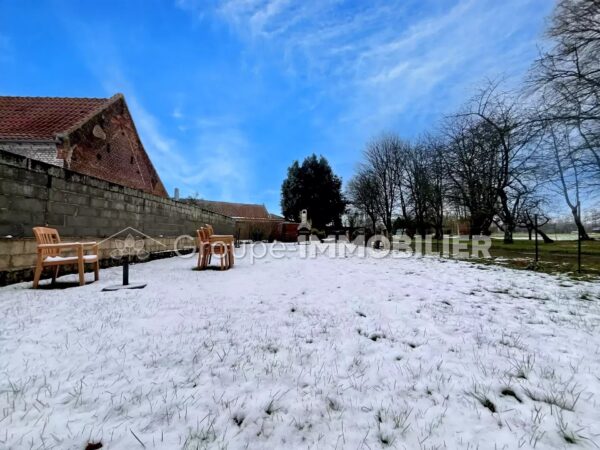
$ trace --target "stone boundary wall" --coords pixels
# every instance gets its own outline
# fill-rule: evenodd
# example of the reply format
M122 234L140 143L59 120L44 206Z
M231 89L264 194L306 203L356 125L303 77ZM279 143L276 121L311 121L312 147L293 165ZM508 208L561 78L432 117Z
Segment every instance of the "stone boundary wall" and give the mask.
M5 151L0 151L0 284L32 279L32 268L35 264L35 242L32 231L33 226L47 226L57 228L64 241L77 241L91 240L99 242L111 237L100 249L105 259L115 245L112 241L123 239L130 233L141 238L145 233L149 252L162 254L173 250L174 238L181 235L193 235L199 226L210 223L218 234L234 234L235 222L232 218L209 211L199 207L164 198L81 174ZM102 265L111 264L107 259ZM156 242L166 243L164 247ZM138 231L130 231L128 226Z

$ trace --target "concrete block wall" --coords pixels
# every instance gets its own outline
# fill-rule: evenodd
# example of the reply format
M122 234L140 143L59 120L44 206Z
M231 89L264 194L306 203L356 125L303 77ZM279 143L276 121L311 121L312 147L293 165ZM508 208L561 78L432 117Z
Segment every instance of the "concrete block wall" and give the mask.
M0 238L0 286L17 282L32 280L37 253L37 245L34 238L20 238L12 239ZM175 250L180 251L183 256L196 249L191 247L194 243L188 239L179 239L172 237L144 238L136 235L136 243L143 241L143 250L148 253L141 254L142 258L135 254L131 256L131 262L144 262L160 258L175 256ZM121 264L121 255L118 251L120 245L120 241L128 236L124 234L101 241L94 237L60 237L65 242L99 242L100 267L108 267ZM61 266L60 270L61 274L77 272L77 266ZM42 278L52 277L51 269L45 269ZM65 250L61 256L76 256L73 251ZM190 261L190 268L197 262L196 261L193 257ZM92 271L91 266L86 266L86 271Z
M184 235L194 235L196 229L206 223L212 224L218 234L234 234L235 223L234 219L201 208L146 193L142 191L128 188L0 150L0 272L23 270L23 279L28 279L30 270L35 264L35 241L31 239L33 227L46 225L58 229L64 240L91 240L100 241L131 227L158 241ZM16 275L0 274L0 283L4 280L19 281Z

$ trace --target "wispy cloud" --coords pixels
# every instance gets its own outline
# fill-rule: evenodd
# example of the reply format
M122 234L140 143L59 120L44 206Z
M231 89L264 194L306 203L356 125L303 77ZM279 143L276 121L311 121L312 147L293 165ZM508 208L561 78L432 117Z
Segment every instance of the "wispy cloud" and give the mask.
M550 0L462 0L452 1L376 0L368 2L347 2L336 0L325 0L317 2L294 2L286 0L221 0L214 9L214 15L229 24L260 55L265 45L281 54L288 74L311 78L323 94L342 103L341 114L336 118L339 123L353 122L360 129L387 128L408 120L418 120L419 116L448 112L467 96L470 88L485 77L512 76L516 78L526 69L535 51L538 27L531 25L541 22L553 5Z
M204 198L232 201L251 201L246 195L251 174L247 167L248 163L244 155L248 153L249 145L243 133L235 127L223 121L206 126L206 120L199 119L195 127L182 125L193 132L193 136L184 142L174 138L166 137L157 119L143 107L134 93L129 88L128 102L143 141L160 173L166 177L169 185L179 187L184 195L199 195Z
M181 111L181 108L179 107L175 107L171 114L173 118L177 119L181 119L184 117Z
M244 134L234 127L229 127L226 123L222 123L217 126L201 127L195 146L202 150L199 156L200 163L194 173L189 173L185 179L185 183L189 186L202 186L197 192L203 198L216 198L227 201L254 201L248 197L249 187L249 180L251 173L247 160L242 155L249 153L250 146Z
M247 190L248 181L251 177L250 171L245 170L246 160L245 155L249 147L243 134L233 122L208 118L196 118L184 111L182 106L177 105L170 114L177 124L174 128L177 132L169 132L164 122L159 120L156 116L169 117L168 111L151 111L147 106L148 98L145 102L127 75L127 65L122 62L122 56L117 46L108 38L99 41L91 38L86 39L87 34L83 33L80 37L79 43L84 55L95 55L85 60L108 96L120 91L124 94L142 141L163 181L170 188L179 187L183 196L197 194L205 198L238 201Z
M206 126L206 120L199 119L195 128L184 125L187 131L193 131L193 136L184 142L174 138L166 137L158 120L141 105L136 95L130 90L127 98L134 118L144 143L159 171L168 181L168 185L180 187L183 195L198 195L204 198L231 201L253 201L247 196L249 181L252 177L247 161L244 155L248 153L250 146L243 133L235 127L223 121Z
M471 95L471 88L486 77L511 76L519 78L536 54L536 40L554 0L315 0L174 0L171 4L153 1L142 15L134 4L115 15L91 4L77 11L60 2L48 2L46 9L36 13L14 8L21 17L8 33L4 27L0 33L9 37L8 43L0 37L0 63L5 49L13 47L16 62L6 74L12 86L50 86L63 95L110 95L119 90L125 94L142 140L166 186L213 199L266 202L276 212L277 193L288 164L313 152L325 154L342 178L349 178L366 140L383 130L394 130L409 138L432 126L441 115L452 111ZM29 35L21 23L31 23L36 17L44 33ZM71 70L66 70L51 54L67 57ZM38 36L55 36L58 28L62 37L41 42Z

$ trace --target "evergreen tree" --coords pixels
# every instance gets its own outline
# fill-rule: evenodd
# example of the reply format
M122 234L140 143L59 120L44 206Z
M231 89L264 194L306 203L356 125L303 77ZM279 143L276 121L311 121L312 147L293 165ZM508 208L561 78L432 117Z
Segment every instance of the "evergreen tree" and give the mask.
M341 223L341 217L345 210L346 203L341 191L342 183L340 178L334 174L327 160L322 156L318 157L314 153L304 160L301 166L297 160L288 168L288 175L282 185L282 196L281 200L282 212L286 219L292 221L299 221L302 209L307 209L309 218L314 228L321 229L332 222L338 227Z

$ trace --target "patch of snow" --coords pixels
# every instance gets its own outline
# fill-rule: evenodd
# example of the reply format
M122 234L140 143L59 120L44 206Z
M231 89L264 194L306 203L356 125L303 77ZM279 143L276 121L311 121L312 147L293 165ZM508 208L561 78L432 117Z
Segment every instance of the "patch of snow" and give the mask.
M66 257L58 256L48 256L44 258L45 263L46 262L72 262L74 263L78 261L78 257L76 256L70 256ZM89 254L87 255L83 255L84 262L85 261L94 261L97 259L97 255L93 255Z
M232 271L194 271L195 258L169 258L131 266L130 279L149 283L145 289L100 292L103 287L120 283L121 268L102 269L100 282L64 289L31 289L31 282L0 288L0 448L33 448L83 449L87 442L101 441L108 449L155 448L164 449L229 448L505 448L566 448L570 439L583 448L600 444L600 285L546 275L432 257L365 259L352 255L331 259L322 254L303 260L300 252L318 252L332 245L287 245L282 259L270 256L255 261L239 256ZM77 275L68 275L57 281L77 282Z

